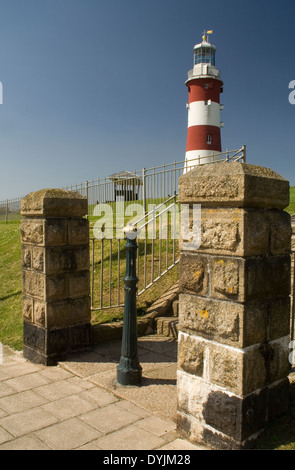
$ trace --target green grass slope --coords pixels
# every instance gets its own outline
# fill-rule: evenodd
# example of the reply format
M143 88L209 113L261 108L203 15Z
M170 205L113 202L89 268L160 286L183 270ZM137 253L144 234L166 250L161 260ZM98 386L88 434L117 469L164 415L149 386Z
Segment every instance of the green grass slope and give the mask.
M17 223L0 224L0 341L5 344L19 350L22 349L23 342L22 335L22 317L21 308L22 288L21 265L20 225L18 221Z
M285 209L288 213L292 215L295 214L295 187L290 187L290 201L289 206Z

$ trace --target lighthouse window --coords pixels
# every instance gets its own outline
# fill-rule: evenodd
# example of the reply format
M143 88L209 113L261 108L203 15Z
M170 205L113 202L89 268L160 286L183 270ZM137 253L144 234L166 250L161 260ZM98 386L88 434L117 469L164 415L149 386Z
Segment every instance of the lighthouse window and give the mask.
M208 48L200 48L202 49L198 49L195 54L195 64L204 63L209 63L211 62L211 58L210 49Z
M210 64L215 65L215 51L211 48L204 48L202 47L195 51L194 56L194 63L195 65L201 63L206 63Z
M210 144L208 145L212 144L212 136L211 135L207 135L207 144Z

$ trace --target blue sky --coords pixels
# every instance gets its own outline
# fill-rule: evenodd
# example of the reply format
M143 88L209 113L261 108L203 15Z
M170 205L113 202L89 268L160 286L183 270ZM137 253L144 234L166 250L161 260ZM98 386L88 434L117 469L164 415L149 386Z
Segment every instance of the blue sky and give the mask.
M187 120L187 90L185 84L188 70L192 67L192 47L201 41L203 29L214 29L210 40L217 48L216 65L221 71L224 86L222 119L225 125L221 132L223 149L232 149L247 145L247 162L272 168L295 185L294 135L295 131L295 106L288 103L289 81L295 80L294 27L295 5L293 0L221 0L46 0L1 0L0 25L0 80L3 86L3 102L0 106L0 200L21 196L41 188L60 187L106 176L117 171L138 169L185 159Z

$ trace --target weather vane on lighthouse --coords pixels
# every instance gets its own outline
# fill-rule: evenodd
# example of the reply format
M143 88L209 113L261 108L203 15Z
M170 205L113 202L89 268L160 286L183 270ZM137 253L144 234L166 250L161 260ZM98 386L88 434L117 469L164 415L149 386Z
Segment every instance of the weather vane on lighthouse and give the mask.
M213 30L207 30L209 31L204 30L203 36L202 39L203 41L207 41L207 35L209 34L213 34Z
M202 38L202 42L194 46L193 53L193 68L188 73L188 77L186 84L188 91L188 121L185 171L198 164L214 162L217 154L221 152L221 143L220 128L224 125L220 121L220 110L224 108L220 103L220 94L223 90L223 84L220 71L215 66L215 59L216 47L209 42L208 35L213 33L213 30L204 31Z

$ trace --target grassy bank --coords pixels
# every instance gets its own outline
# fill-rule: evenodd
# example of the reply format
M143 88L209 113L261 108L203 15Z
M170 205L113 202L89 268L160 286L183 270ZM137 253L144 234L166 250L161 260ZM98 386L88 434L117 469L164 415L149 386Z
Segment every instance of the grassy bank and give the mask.
M23 345L22 330L22 290L21 257L20 222L10 223L0 223L0 342L18 350L22 349ZM110 297L112 297L112 304L116 305L116 300L119 284L120 286L120 303L124 302L124 285L122 281L125 270L125 256L124 241L121 242L120 257L121 255L120 281L118 277L118 252L114 245L110 254L110 241L107 239L104 250L104 266L103 270L104 276L103 285L105 306L109 304ZM178 266L176 266L140 296L137 302L138 316L144 315L148 306L154 301L173 284L178 281ZM110 309L92 310L91 324L120 321L123 317L123 307L117 307ZM94 306L98 307L100 303L100 290L101 248L98 242L95 251L94 268L95 272L94 283ZM144 249L141 248L139 268L139 291L142 287ZM149 283L151 274L151 248L148 244L147 251L147 283ZM153 251L156 256L159 249L159 242L155 242ZM165 241L162 241L162 248L164 253ZM110 256L113 260L110 266ZM153 277L157 277L156 271ZM110 285L113 290L110 292Z
M290 203L288 207L287 206L286 211L290 213L291 215L295 214L295 187L291 187L290 190Z
M22 289L21 264L20 223L16 223L0 224L0 341L7 345L17 349L22 349L22 324L21 305Z

